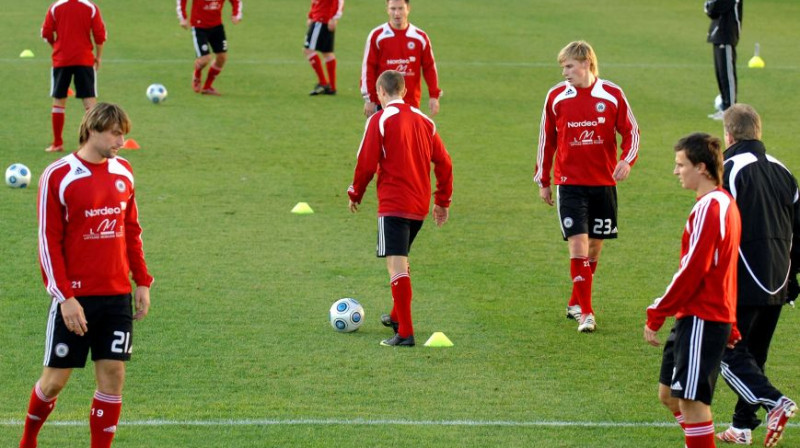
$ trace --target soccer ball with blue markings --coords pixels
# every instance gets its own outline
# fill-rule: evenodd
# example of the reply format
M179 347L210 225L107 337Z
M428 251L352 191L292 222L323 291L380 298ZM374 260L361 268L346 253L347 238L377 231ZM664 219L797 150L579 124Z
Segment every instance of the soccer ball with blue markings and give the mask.
M147 98L152 102L156 104L163 103L166 99L168 94L167 90L165 86L161 84L151 84L147 89L146 94Z
M723 109L723 101L720 93L715 98L714 103L714 107L716 111L722 111Z
M31 171L24 165L20 163L14 163L8 167L5 173L5 181L8 186L14 188L25 188L30 184L31 178Z
M364 319L364 310L361 304L356 300L352 298L343 298L338 300L331 306L329 314L329 319L332 327L339 332L349 332L356 331L361 325Z

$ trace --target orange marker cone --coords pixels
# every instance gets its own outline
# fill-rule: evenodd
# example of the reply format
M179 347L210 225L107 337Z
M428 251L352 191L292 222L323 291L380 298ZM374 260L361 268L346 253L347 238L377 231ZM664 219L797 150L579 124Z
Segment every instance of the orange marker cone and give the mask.
M70 88L68 88L67 96L69 97L73 97L75 96L75 92Z
M126 139L122 147L122 148L126 149L135 150L141 149L138 143L133 139Z

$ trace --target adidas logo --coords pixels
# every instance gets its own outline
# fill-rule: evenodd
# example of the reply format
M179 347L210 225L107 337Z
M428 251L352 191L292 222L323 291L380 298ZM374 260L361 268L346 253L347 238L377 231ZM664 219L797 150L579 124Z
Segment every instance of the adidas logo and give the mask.
M103 429L104 432L111 433L115 433L118 426L114 425Z
M76 168L74 174L77 175L83 174L86 171L81 167L80 166Z
M611 232L613 234L617 234L618 232L618 231L617 227L614 227Z
M585 281L585 278L579 275L573 278L573 283L577 282L581 282Z
M676 382L672 384L671 389L673 390L682 391L683 389L683 388L679 381L676 381Z

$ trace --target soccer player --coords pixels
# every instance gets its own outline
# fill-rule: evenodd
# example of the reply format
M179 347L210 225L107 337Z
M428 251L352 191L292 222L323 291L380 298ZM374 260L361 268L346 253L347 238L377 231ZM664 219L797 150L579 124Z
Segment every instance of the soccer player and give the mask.
M381 318L383 324L395 330L395 336L380 343L385 346L415 346L411 311L412 289L408 266L408 255L412 244L430 209L431 187L430 170L433 162L436 179L433 213L435 223L440 227L448 220L452 191L452 163L433 121L421 112L402 101L406 93L404 74L390 69L379 76L376 89L382 110L368 118L364 135L358 153L353 182L348 189L350 211L356 213L368 184L377 172L378 220L377 257L385 258L390 280L393 303L391 313Z
M722 110L709 115L709 119L722 120L724 111L737 101L736 48L741 30L743 14L743 0L706 0L704 4L704 11L711 20L707 37L707 42L713 44L713 50L715 69L715 73L722 102Z
M309 94L313 96L322 94L329 95L336 95L336 58L334 52L334 40L336 27L342 16L344 4L344 0L312 0L307 22L308 29L304 46L304 53L316 75L319 82ZM328 79L326 79L321 60L317 52L322 54L328 74Z
M745 104L734 104L724 112L725 141L723 186L734 197L741 212L742 224L742 239L739 252L738 279L737 323L742 339L734 348L726 350L722 362L722 376L739 397L734 411L731 427L717 434L718 440L738 444L752 444L752 432L761 422L755 414L761 406L767 410L767 434L764 446L774 446L780 439L788 419L796 413L797 405L771 384L765 373L765 366L772 337L775 331L783 305L797 296L797 270L800 266L800 192L794 176L781 162L767 154L761 139L761 120L754 108ZM793 285L790 296L789 285Z
M379 75L387 70L395 70L405 75L407 92L403 98L405 103L416 108L420 108L421 88L421 80L424 75L428 88L430 117L435 116L439 110L439 102L442 92L438 84L438 74L430 40L425 32L409 23L408 16L410 9L409 0L386 0L389 21L372 30L367 37L361 73L361 92L365 101L364 114L368 117L375 113L380 105L375 86L375 82Z
M187 0L178 0L177 11L181 27L187 30L191 27L196 56L192 81L192 88L197 93L220 96L219 92L213 88L213 82L222 70L226 62L228 47L224 27L222 23L222 10L225 0L192 0L191 21L187 19L186 8ZM232 6L232 22L235 26L241 21L243 4L240 0L229 0ZM202 82L202 71L210 64L205 83ZM214 53L213 62L211 53L212 49Z
M79 133L79 150L48 165L39 181L38 214L39 257L45 288L52 298L47 325L43 371L31 394L20 448L36 447L39 430L54 408L60 392L66 385L74 368L83 368L90 349L97 383L89 419L92 448L110 447L118 424L122 403L122 392L125 375L125 363L131 356L133 321L143 319L148 313L150 302L150 287L154 279L148 272L144 258L132 170L129 162L116 156L131 126L128 116L118 105L99 103L84 116ZM131 298L131 275L137 285ZM132 300L137 311L133 315Z
M723 353L727 344L735 344L739 337L735 326L737 258L741 232L739 211L734 200L722 187L722 157L720 140L707 134L695 133L680 139L675 146L675 173L684 189L695 191L697 200L690 213L684 228L679 268L663 295L647 308L647 320L644 329L644 338L650 345L659 346L658 332L667 317L675 316L676 320L664 347L659 383L659 399L673 414L684 430L686 448L704 448L715 447L714 428L710 407Z
M102 52L106 37L106 30L99 8L89 0L59 0L52 4L48 9L41 31L42 38L52 46L51 95L53 99L51 114L51 121L53 133L53 142L44 150L48 152L63 152L63 131L65 120L65 111L69 87L74 77L76 97L82 99L85 110L89 110L96 102L97 93L96 80L96 73L100 66Z
M568 242L571 275L573 286L566 313L567 318L577 320L579 332L593 332L597 328L592 303L592 284L604 240L617 237L617 201L616 182L625 180L637 158L639 146L639 129L633 113L621 88L609 81L598 78L598 62L593 48L585 41L573 41L560 51L558 58L565 80L555 86L547 93L542 114L534 179L539 187L539 196L547 205L554 206L550 173L555 156L554 178L558 214L563 238ZM617 159L617 132L621 137L621 158Z

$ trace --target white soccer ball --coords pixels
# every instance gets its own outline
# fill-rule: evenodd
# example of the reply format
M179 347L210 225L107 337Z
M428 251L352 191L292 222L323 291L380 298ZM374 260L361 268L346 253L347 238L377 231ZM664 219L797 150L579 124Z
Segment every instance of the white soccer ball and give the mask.
M336 331L343 332L351 332L357 330L361 325L364 319L364 310L361 304L356 300L352 298L342 298L333 303L330 309L329 318L331 325Z
M5 181L8 186L14 188L25 188L30 184L31 178L31 171L24 165L20 163L14 163L8 167L5 173Z
M147 98L152 102L156 104L163 103L166 99L168 94L167 90L165 86L161 84L151 84L147 89L146 94Z
M714 103L714 107L716 111L722 111L723 105L723 101L720 93L715 98Z

